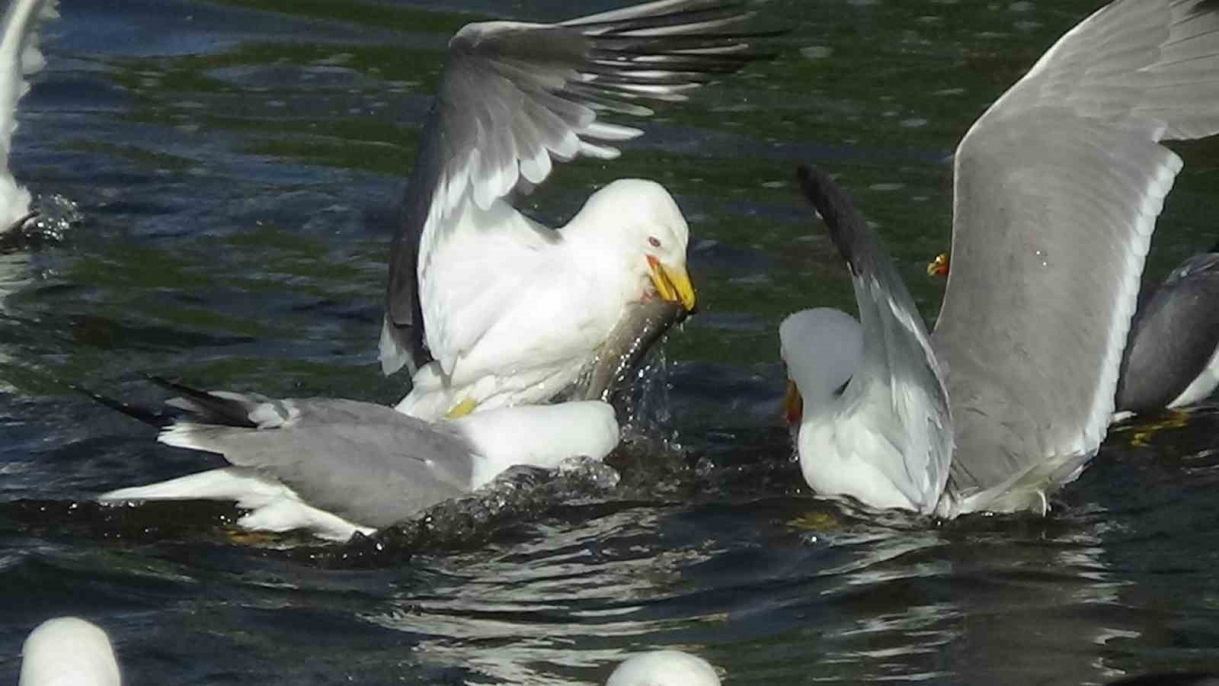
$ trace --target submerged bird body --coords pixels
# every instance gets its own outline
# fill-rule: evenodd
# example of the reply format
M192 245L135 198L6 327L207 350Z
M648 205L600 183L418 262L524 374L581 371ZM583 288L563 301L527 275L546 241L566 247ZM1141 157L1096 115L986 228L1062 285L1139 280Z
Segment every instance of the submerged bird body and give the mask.
M120 489L100 496L103 501L166 499L231 499L252 512L238 522L247 529L279 531L304 528L326 538L344 540L356 531L366 532L398 522L427 507L483 486L504 470L516 465L555 468L564 458L583 455L600 460L618 444L618 427L611 407L598 401L502 409L462 419L432 424L375 404L339 399L276 399L226 392L204 393L175 384L171 386L185 395L169 403L187 413L164 428L158 440L168 445L220 454L233 465L146 486Z
M618 666L607 681L605 686L720 686L721 682L715 668L702 658L676 650L657 650L632 656Z
M951 440L950 476L935 513L948 518L974 511L1047 511L1049 493L1076 478L1103 441L1114 411L1119 374L1135 309L1143 266L1158 216L1182 161L1160 141L1199 138L1219 133L1219 7L1208 0L1117 0L1093 14L1065 35L969 129L955 153L952 265L937 325L923 351L918 310L898 297L892 281L871 294L860 289L856 268L856 298L864 315L864 347L878 346L903 363L873 378L898 389L901 369L933 369L947 396L950 424L932 430L939 443L913 442L899 450L893 466L925 462L947 435ZM867 325L867 311L891 312L893 322L912 322L918 326L891 326L879 334ZM895 421L885 425L884 435L908 436L926 430L916 422ZM924 389L924 399L936 397L935 384L905 377Z
M677 101L716 75L734 72L755 59L738 26L752 15L735 3L712 0L662 0L551 25L498 21L466 25L450 41L450 52L402 207L401 226L392 248L386 311L380 342L380 357L385 374L406 367L413 373L414 390L398 408L424 419L550 399L575 379L622 316L624 306L652 293L692 310L696 298L684 264L688 229L671 196L655 183L630 180L613 183L592 196L583 210L560 232L538 225L515 209L513 198L548 179L554 162L585 156L611 160L620 154L612 145L642 135L642 131L601 121L602 114L651 115L639 100Z
M21 227L29 217L32 199L29 190L17 183L10 170L10 164L13 136L17 128L16 114L18 102L31 87L25 77L40 71L46 63L39 49L38 27L44 21L58 17L57 0L11 0L5 10L0 28L0 234Z
M119 667L109 638L105 631L88 621L75 617L58 617L44 622L32 631L23 644L19 686L120 686L121 682Z

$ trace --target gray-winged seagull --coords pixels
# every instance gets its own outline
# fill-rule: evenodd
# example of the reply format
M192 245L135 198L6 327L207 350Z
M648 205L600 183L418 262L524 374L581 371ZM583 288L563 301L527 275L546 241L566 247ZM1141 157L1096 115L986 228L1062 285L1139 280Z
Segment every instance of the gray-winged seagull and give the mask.
M1135 316L1129 342L1125 351L1117 392L1117 408L1119 412L1141 413L1186 406L1207 399L1219 384L1219 245L1209 252L1191 256L1174 269L1160 286L1141 302Z
M612 407L601 401L568 402L552 405L503 408L458 419L429 423L377 404L341 399L271 399L260 395L225 392L203 392L175 383L153 379L183 395L167 403L185 414L171 419L90 393L99 402L163 428L158 440L168 445L220 454L232 465L145 486L119 489L99 496L103 502L175 499L231 500L250 512L237 521L245 529L267 531L305 529L330 540L346 540L357 531L365 533L403 520L425 508L480 487L508 468L517 465L554 468L565 458L582 455L600 460L618 444L619 430Z
M917 312L886 275L891 269L870 230L860 221L839 222L849 233L834 240L851 266L864 325L849 335L822 334L826 343L857 348L835 353L833 363L857 362L855 370L810 372L801 367L818 362L799 337L780 335L791 375L802 394L819 402L806 413L799 432L822 436L816 453L799 451L810 484L831 483L826 495L851 495L873 506L902 508L949 517L976 511L1047 510L1047 493L1076 478L1104 439L1114 410L1118 378L1137 299L1141 274L1157 216L1183 162L1159 141L1202 138L1219 132L1219 6L1210 0L1119 0L1099 10L1068 32L970 128L955 152L952 265L939 318L928 342ZM842 462L861 466L844 474L823 474ZM814 187L833 188L814 174L805 178ZM851 328L841 316L834 326Z

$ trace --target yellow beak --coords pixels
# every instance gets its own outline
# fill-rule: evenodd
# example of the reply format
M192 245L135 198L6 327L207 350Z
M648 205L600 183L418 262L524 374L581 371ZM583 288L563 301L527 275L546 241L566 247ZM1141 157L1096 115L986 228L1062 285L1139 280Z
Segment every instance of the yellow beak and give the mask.
M661 263L657 258L650 255L647 258L651 279L659 295L665 300L671 302L680 302L687 311L693 311L696 303L695 291L687 271L684 265L672 266Z
M802 397L794 381L789 380L783 403L784 413L786 419L790 425L796 425L801 421L803 408Z
M945 252L938 255L933 261L928 264L926 269L928 276L933 278L938 277L943 277L948 275L950 267L950 254Z

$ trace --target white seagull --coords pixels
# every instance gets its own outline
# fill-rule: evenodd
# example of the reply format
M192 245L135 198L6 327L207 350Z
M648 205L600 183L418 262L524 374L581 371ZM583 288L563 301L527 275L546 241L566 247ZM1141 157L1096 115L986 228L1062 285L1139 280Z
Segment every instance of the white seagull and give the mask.
M640 136L643 131L601 121L603 112L649 116L641 100L681 101L686 92L758 58L744 40L756 35L733 31L753 14L722 0L663 0L550 25L499 21L466 25L451 39L449 57L403 201L400 228L392 249L386 311L380 342L380 360L387 375L405 366L413 373L413 389L397 409L426 420L503 406L547 401L585 371L628 304L657 296L693 309L696 295L686 269L688 227L672 196L656 182L632 179L615 181L595 193L560 231L537 224L515 208L513 195L542 183L551 173L553 161L585 156L611 160L620 154L612 144Z
M0 37L0 235L23 226L31 217L31 192L16 182L9 168L13 136L17 126L17 103L31 87L26 78L45 67L45 60L39 49L38 29L41 22L58 17L58 0L10 0L4 12Z
M611 406L599 400L504 408L460 419L430 423L377 404L337 399L273 399L258 395L227 392L205 392L153 378L157 382L183 395L166 403L185 413L172 419L84 391L103 404L162 428L158 440L166 445L220 454L232 465L161 482L111 491L98 498L103 502L185 499L229 500L250 512L237 521L241 528L257 531L307 530L321 538L339 541L405 520L420 510L479 488L510 467L518 465L552 469L568 457L585 456L600 460L617 445L620 431Z
M833 364L858 363L854 369L808 371L818 358L793 331L810 336L804 327L788 325L780 338L791 376L808 401L800 433L800 459L811 486L830 485L823 495L850 495L876 507L897 507L947 517L977 511L1048 510L1048 493L1075 479L1104 439L1113 413L1119 373L1155 222L1183 162L1160 141L1203 138L1219 132L1219 7L1210 0L1119 0L1099 10L1068 32L972 126L956 150L952 264L938 323L930 338L871 231L855 217L828 179L806 175L806 192L829 188L829 228L852 271L864 324L849 336L819 331ZM812 453L805 449L804 433L821 437Z

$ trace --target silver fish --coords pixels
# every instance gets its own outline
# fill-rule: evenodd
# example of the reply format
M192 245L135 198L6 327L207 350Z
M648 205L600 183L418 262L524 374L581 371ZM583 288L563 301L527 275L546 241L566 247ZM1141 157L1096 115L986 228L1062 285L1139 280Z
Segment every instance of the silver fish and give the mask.
M611 333L602 344L593 360L573 385L566 398L570 400L597 400L608 401L637 367L656 342L663 338L673 326L685 320L687 312L680 304L657 298L650 298L643 302L630 304Z

